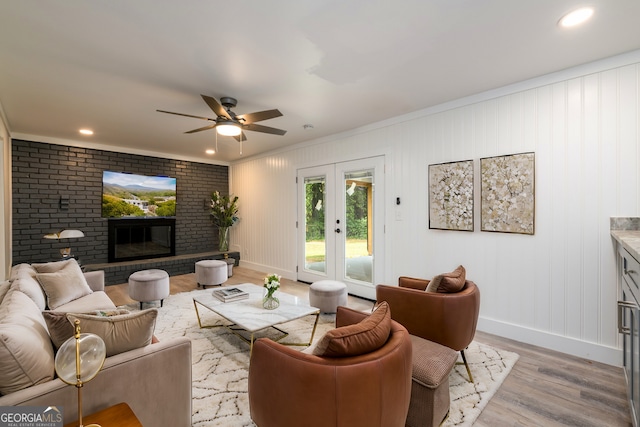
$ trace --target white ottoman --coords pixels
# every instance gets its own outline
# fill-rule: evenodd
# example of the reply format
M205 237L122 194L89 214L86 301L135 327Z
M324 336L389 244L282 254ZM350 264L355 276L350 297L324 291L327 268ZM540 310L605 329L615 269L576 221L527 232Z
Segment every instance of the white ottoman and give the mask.
M198 287L202 285L204 289L207 286L213 286L220 285L228 280L228 267L226 261L218 260L200 260L195 263L195 269L196 279Z
M322 313L335 313L338 306L347 306L347 289L345 284L341 282L330 280L321 280L310 285L309 294L309 301L311 306L319 308Z
M133 299L140 302L140 309L142 309L142 303L160 300L160 306L162 307L164 298L168 297L170 293L170 285L169 276L166 271L157 269L149 269L135 272L129 276L128 280L129 296Z

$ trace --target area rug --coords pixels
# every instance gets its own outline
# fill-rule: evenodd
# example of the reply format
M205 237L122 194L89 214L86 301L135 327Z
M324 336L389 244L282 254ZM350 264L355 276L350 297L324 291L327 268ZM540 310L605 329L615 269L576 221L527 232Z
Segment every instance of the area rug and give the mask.
M154 334L161 340L183 336L192 340L192 347L193 414L192 421L194 427L252 427L256 425L250 420L247 387L249 352L248 345L225 328L199 329L192 298L200 293L211 292L211 290L197 290L170 296L164 300L164 306L160 309ZM493 348L479 343L473 342L465 353L474 377L474 384L468 383L466 370L463 365L457 365L450 376L451 410L445 426L471 426L506 377L518 358L517 354ZM282 328L291 334L285 339L293 343L308 340L315 317L308 317L284 324ZM314 341L320 338L327 331L335 327L335 315L322 314L319 320ZM221 324L221 319L214 313L199 306L202 324ZM135 312L139 307L137 303L126 307Z

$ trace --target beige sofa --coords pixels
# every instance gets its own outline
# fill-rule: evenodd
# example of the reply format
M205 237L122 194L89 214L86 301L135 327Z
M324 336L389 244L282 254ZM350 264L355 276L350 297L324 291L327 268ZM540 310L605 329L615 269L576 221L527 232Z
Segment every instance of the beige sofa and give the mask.
M77 389L55 378L54 357L55 348L51 341L43 314L53 302L51 289L46 287L45 275L39 274L51 265L39 264L41 268L37 271L32 265L20 264L12 268L10 279L0 285L0 393L0 406L56 406L63 409L64 424L77 420ZM83 414L90 414L121 402L127 402L143 425L162 427L179 427L191 425L191 341L185 338L163 340L108 357L100 373L83 387ZM104 291L104 271L84 273L86 294L66 302L65 289L72 293L76 283L69 283L68 288L60 287L55 312L85 313L97 310L108 310L116 308Z

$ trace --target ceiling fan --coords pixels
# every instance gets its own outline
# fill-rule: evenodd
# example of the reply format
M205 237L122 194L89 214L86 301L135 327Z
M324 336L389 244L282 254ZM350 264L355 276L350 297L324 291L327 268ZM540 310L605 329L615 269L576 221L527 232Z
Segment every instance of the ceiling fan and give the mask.
M243 131L252 131L278 135L285 135L287 131L279 129L261 125L254 123L282 116L282 113L276 109L268 110L246 114L237 115L231 109L237 105L237 99L230 97L220 97L220 103L210 96L200 95L203 99L216 115L216 119L192 115L161 110L156 110L159 112L195 118L210 121L215 123L206 126L185 132L189 134L211 129L215 128L218 134L228 136L233 136L237 141L241 142L247 139Z

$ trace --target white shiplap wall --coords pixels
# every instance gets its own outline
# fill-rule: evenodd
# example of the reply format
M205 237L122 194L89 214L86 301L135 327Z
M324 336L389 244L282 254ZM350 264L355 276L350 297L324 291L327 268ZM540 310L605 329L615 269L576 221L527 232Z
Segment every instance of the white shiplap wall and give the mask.
M621 365L616 322L616 302L617 298L614 245L609 233L610 216L640 216L640 149L640 67L637 53L627 64L596 63L572 70L572 77L552 75L344 134L236 163L231 168L231 190L240 197L240 224L232 230L232 243L242 254L242 264L264 271L273 271L295 279L296 253L296 194L295 177L297 168L383 154L386 161L386 283L395 283L399 274L428 278L464 264L469 278L477 283L482 293L480 329L523 341L611 364ZM534 236L480 232L479 158L531 151L536 152L536 220ZM475 232L428 230L427 164L475 159ZM395 197L401 197L402 205L395 206Z

